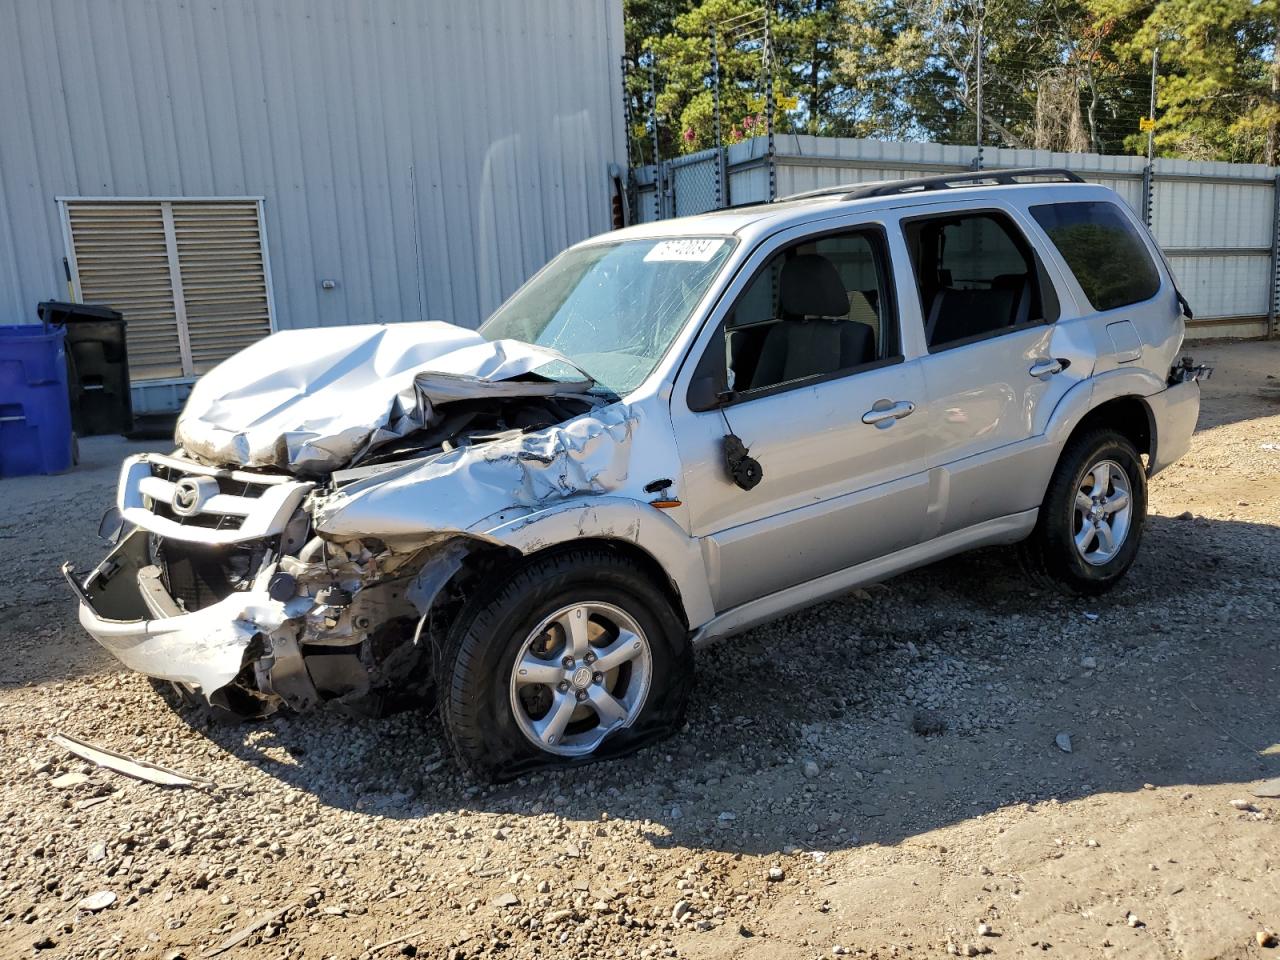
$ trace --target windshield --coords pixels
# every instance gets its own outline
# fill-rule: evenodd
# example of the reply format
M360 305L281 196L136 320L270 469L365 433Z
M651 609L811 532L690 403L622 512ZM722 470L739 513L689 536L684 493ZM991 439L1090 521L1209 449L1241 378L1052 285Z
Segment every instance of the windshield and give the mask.
M631 392L651 373L710 285L734 245L729 239L692 237L619 241L572 249L561 254L493 314L478 330L487 340L514 339L554 349L618 397ZM556 379L571 377L566 371L538 370Z

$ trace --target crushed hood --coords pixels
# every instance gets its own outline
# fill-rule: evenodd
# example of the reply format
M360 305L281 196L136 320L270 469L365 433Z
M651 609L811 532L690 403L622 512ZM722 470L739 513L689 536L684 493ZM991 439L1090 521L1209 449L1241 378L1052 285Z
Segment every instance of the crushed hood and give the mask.
M186 451L212 463L249 467L277 467L299 474L322 475L355 462L372 449L433 424L437 404L480 397L543 396L585 393L594 383L589 377L563 382L527 376L550 362L573 367L559 352L513 340L487 341L474 331L439 321L283 331L264 338L217 366L197 382L177 423L176 440Z

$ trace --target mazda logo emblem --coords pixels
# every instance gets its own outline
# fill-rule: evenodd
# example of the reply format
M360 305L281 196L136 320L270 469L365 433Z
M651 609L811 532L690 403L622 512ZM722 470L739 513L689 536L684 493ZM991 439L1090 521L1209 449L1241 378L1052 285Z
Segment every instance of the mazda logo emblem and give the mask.
M171 503L174 512L182 516L191 516L199 513L205 499L205 491L204 486L197 478L187 477L178 481L175 485Z

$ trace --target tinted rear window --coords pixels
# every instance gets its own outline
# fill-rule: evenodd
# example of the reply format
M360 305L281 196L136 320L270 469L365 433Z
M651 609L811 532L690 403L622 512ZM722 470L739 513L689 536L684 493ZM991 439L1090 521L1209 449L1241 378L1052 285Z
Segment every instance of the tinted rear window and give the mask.
M1160 283L1158 271L1136 229L1114 204L1107 202L1070 202L1031 206L1030 212L1047 234L1068 265L1095 310L1105 311L1146 300L1155 295Z

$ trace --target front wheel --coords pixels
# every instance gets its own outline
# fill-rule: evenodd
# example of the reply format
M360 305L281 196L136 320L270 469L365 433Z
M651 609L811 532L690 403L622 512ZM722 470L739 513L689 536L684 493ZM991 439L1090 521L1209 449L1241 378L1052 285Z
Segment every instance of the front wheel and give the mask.
M579 762L628 752L680 727L692 682L692 660L685 629L664 593L634 563L606 548L572 548L524 562L477 589L453 624L437 667L437 686L446 732L460 761L485 779L506 779L539 766Z
M1099 429L1074 438L1064 449L1043 501L1035 530L1021 551L1028 570L1067 592L1078 595L1096 595L1110 589L1123 577L1137 556L1147 509L1146 473L1137 450L1129 439L1114 430Z

